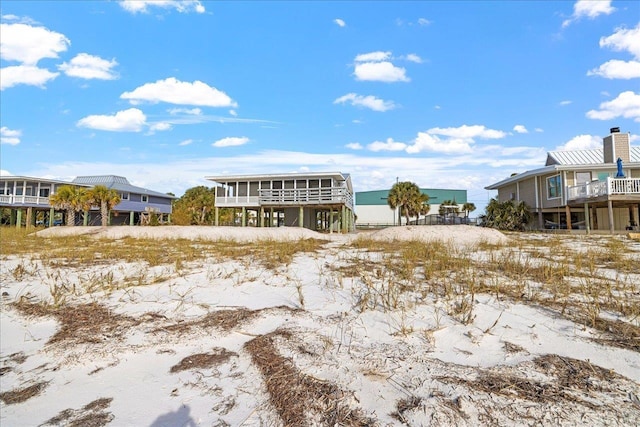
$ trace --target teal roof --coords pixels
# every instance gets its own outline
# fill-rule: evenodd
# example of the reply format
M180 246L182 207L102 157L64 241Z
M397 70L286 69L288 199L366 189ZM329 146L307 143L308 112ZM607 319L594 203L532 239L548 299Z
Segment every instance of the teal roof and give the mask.
M429 203L433 205L440 204L445 200L454 200L460 205L461 205L467 202L467 190L443 189L428 189L422 188L421 192L429 196ZM376 190L372 191L355 192L355 204L360 206L367 205L386 205L388 194L390 190Z

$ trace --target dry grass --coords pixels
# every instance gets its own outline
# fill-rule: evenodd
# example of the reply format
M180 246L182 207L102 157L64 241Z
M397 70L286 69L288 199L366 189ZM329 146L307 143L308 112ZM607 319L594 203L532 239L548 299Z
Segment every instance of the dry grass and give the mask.
M49 305L31 303L26 301L20 301L11 305L22 314L28 316L53 317L61 324L60 328L51 338L48 342L50 344L60 342L67 344L100 343L110 340L119 340L123 338L130 328L142 322L144 318L138 319L114 313L108 309L96 303L92 303L72 306L57 307Z
M244 308L214 311L196 320L172 324L155 329L151 332L165 332L181 334L191 333L194 329L207 330L215 328L228 332L254 319L263 313L276 312L280 312L297 313L303 311L299 309L295 309L285 306L279 306L256 310L251 310Z
M345 401L347 397L346 393L338 388L335 384L312 377L301 372L290 359L283 357L277 350L276 343L277 339L291 339L291 332L280 330L258 337L246 343L244 348L250 353L253 362L261 372L269 397L269 402L276 410L284 427L319 426L371 426L377 424L372 420L363 416L360 410L351 408Z
M223 348L215 347L211 353L202 353L189 356L183 359L177 364L171 367L170 372L174 373L186 370L197 369L206 369L220 365L227 362L232 357L237 356L237 353L229 351Z
M115 240L94 238L89 235L71 236L39 237L29 230L12 227L0 227L0 236L2 243L0 247L0 257L11 255L27 255L55 267L75 267L92 266L98 264L110 264L117 261L130 262L144 262L151 266L172 265L211 258L243 260L249 258L269 269L273 269L290 263L296 254L318 251L328 241L316 239L302 239L285 242L270 240L262 240L259 245L225 240L216 241L177 239L126 238Z
M0 393L0 401L7 405L15 404L24 402L38 395L48 386L48 382L40 382L35 384L22 388L15 389Z
M640 417L640 410L628 397L629 393L638 393L638 387L635 383L613 372L591 364L589 362L556 355L544 355L514 367L500 367L480 370L473 378L453 376L438 376L434 378L446 384L455 384L489 396L498 396L504 399L500 404L495 397L491 399L495 405L492 409L507 408L511 406L509 402L524 400L540 405L547 411L553 411L560 406L573 407L577 410L588 410L592 413L606 412L610 415L622 412Z
M45 422L41 427L52 426L85 427L102 427L107 425L115 418L112 414L106 411L114 398L100 398L86 405L79 410L67 409L63 410L59 414Z

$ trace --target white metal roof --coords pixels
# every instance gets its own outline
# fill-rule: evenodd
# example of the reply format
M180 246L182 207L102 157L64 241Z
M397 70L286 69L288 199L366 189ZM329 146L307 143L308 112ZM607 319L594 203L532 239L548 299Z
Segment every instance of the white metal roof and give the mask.
M562 165L583 165L604 164L603 148L598 149L563 151L554 151L548 152L546 166L555 164ZM632 146L630 152L630 161L633 163L640 162L640 147Z

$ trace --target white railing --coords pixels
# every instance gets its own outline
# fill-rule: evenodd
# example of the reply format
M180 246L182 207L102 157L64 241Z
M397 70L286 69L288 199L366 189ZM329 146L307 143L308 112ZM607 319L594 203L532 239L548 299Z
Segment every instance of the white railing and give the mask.
M242 207L276 206L313 204L317 205L326 204L344 204L351 209L353 208L353 196L346 188L338 187L330 187L326 188L292 189L265 189L259 190L259 196L217 196L214 204L218 207Z
M279 205L302 204L344 204L349 208L353 208L353 196L346 188L340 187L330 187L328 188L287 189L281 189L259 190L260 198L260 204L265 205Z
M610 195L622 195L627 194L640 195L640 178L609 178L605 181L594 181L580 185L567 187L567 199L571 200L589 198L593 198Z
M0 204L19 205L44 205L48 206L50 204L48 197L31 196L17 195L0 195Z

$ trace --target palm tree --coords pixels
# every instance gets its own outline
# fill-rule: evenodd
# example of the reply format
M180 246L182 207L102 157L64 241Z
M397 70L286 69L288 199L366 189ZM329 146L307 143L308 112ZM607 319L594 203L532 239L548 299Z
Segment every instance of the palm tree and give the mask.
M120 196L116 190L110 189L103 185L98 185L89 190L88 198L91 200L91 205L97 205L100 207L101 219L101 225L105 228L108 224L109 220L110 210L118 204L119 204L121 200Z
M55 209L66 210L66 225L73 226L75 225L75 214L83 209L84 205L84 199L86 196L87 189L71 185L62 185L55 193L50 196L50 204Z
M469 217L469 213L474 211L476 208L475 204L470 202L467 202L462 205L462 209L465 213L465 217L467 218Z
M408 224L411 216L415 216L423 212L427 212L429 207L427 203L429 197L425 194L422 194L419 188L415 183L409 182L399 182L394 184L389 192L387 200L389 206L393 209L399 208L401 215L404 215Z
M411 217L416 217L416 219L419 219L420 215L425 215L429 212L430 208L429 202L429 196L426 194L420 192L414 199L410 201L408 209L410 211L408 212Z

